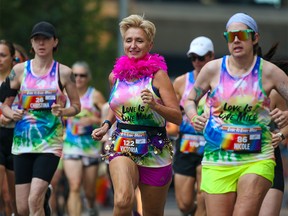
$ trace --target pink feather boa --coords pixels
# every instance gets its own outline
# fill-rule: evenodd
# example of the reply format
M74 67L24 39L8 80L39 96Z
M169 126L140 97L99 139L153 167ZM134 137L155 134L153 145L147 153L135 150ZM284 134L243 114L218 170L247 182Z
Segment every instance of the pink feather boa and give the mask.
M124 78L125 80L138 79L144 77L153 77L153 76L156 72L160 70L164 70L167 74L167 66L164 57L159 55L160 54L147 54L146 56L141 59L130 58L126 56L123 56L117 59L113 69L112 72L114 74L114 78L117 79L123 80Z

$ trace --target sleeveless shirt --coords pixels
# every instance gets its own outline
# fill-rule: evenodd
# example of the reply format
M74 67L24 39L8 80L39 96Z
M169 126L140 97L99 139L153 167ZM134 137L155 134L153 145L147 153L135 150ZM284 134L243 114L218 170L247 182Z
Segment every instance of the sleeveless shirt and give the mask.
M179 129L180 133L180 142L176 142L176 149L177 153L179 151L183 153L193 153L193 154L197 153L197 155L203 155L203 153L205 142L203 135L203 134L196 131L191 123L191 121L183 111L182 118L182 122ZM186 76L185 86L182 97L181 96L180 103L180 107L184 108L184 104L187 99L188 96L194 85L195 81L194 75L194 71L193 71L185 73L185 78ZM206 95L202 98L201 98L199 102L197 107L197 111L198 115L201 115L204 111L205 103L206 99Z
M166 120L159 114L155 111L149 108L149 106L143 103L141 97L141 91L146 88L150 90L153 95L154 99L158 104L163 104L161 99L155 92L155 90L152 84L153 78L149 77L143 77L137 80L129 82L125 80L121 80L117 79L112 89L109 100L109 104L115 115L118 123L121 123L139 126L139 131L142 131L141 126L160 127L166 127ZM169 148L163 148L161 153L155 153L154 148L150 145L147 153L143 156L138 158L137 164L146 167L163 167L171 164L172 160Z
M262 87L262 68L263 60L258 56L252 70L238 77L230 75L227 67L227 63L229 56L225 56L222 61L219 84L211 93L207 98L210 108L210 116L208 121L204 130L204 135L207 142L205 148L204 157L202 163L204 165L239 165L271 158L274 158L274 151L272 145L272 137L268 126L271 119L269 113L270 101Z
M110 108L114 111L117 121L118 122L127 124L148 126L155 127L165 127L166 122L164 118L154 110L150 109L148 105L146 105L142 102L141 95L141 91L146 88L150 90L153 96L157 103L162 104L162 101L157 94L156 95L152 86L152 78L148 77L144 77L137 80L133 82L125 81L126 80L121 81L117 80L111 92L111 95L109 100Z
M184 108L184 104L187 99L188 96L194 85L195 81L194 77L194 73L192 70L191 72L187 72L186 75L185 88L182 96L180 100L180 106ZM183 120L180 126L180 132L183 133L198 134L200 133L196 132L194 128L190 122L192 121L187 117L187 116L184 112L183 114ZM206 94L203 98L201 98L199 102L197 107L197 111L198 115L201 115L204 111L206 98Z
M51 105L56 102L65 104L65 97L58 84L58 73L59 63L53 60L51 67L46 74L39 76L33 72L32 63L33 60L29 60L25 62L25 67L20 89L18 94L19 100L19 109L24 109L24 114L22 119L16 123L14 131L14 136L12 150L12 154L31 153L52 153L60 157L62 153L63 138L63 127L61 117L54 116L51 111Z
M87 126L83 126L79 124L79 120L83 117L89 117L98 116L100 119L101 115L100 111L97 107L96 109L93 98L95 92L95 88L89 86L84 95L80 97L81 107L81 112L75 116L67 118L66 134L64 142L63 153L66 154L79 155L91 157L99 157L101 152L102 145L100 141L94 141L91 136L93 129L100 127L94 124Z

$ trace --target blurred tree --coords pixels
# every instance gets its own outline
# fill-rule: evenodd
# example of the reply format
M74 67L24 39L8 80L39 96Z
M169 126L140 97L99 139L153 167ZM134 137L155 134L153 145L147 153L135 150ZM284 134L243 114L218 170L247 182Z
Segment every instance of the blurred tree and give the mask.
M107 96L108 88L108 83L107 78L113 66L117 52L117 38L118 24L117 17L108 17L101 16L101 10L104 0L63 0L65 1L53 0L46 1L40 0L33 0L29 1L23 0L0 0L0 38L4 38L22 45L28 52L30 49L30 35L33 25L40 21L47 21L52 23L56 28L58 36L60 41L58 50L55 54L55 59L65 64L71 66L76 60L83 60L88 62L93 72L93 85L100 90Z

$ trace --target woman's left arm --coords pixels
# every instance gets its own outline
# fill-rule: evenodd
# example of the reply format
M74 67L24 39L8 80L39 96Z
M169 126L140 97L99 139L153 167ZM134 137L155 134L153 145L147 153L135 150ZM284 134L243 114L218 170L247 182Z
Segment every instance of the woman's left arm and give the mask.
M142 95L141 95L143 102L148 104L150 108L154 110L158 113L168 121L178 125L180 125L182 121L182 116L177 98L171 81L168 75L165 71L161 70L159 70L154 76L153 82L153 86L159 90L159 92L163 105L156 102L153 97L151 92L147 90L148 89L142 91Z
M269 96L270 100L270 109L273 110L269 113L272 117L272 121L274 121L280 129L281 130L277 129L273 131L272 132L272 144L275 149L279 144L279 143L283 143L286 142L286 138L288 135L288 125L284 126L283 127L280 123L280 126L278 122L284 122L283 119L286 119L286 114L285 114L288 107L286 101L274 90L272 90Z
M281 97L279 93L274 90L272 90L269 97L270 99L270 107L271 111L270 113L272 121L273 121L277 124L278 128L282 128L286 126L288 123L288 103Z
M60 71L61 71L60 75L60 79L63 86L66 92L70 102L70 106L66 108L63 108L61 104L53 104L52 109L52 113L56 116L74 116L78 114L81 110L81 106L80 99L78 93L78 91L74 91L77 89L76 86L75 78L72 72L71 68L61 64L60 67Z
M266 61L263 66L263 86L265 91L269 93L269 96L274 94L272 89L275 89L279 94L282 98L284 105L286 105L285 102L288 104L288 76L284 73L285 72L275 65L271 63ZM288 116L287 107L286 109L282 109L278 106L276 106L270 114L275 122L278 126L280 129L288 124Z
M95 89L93 96L93 100L94 106L95 106L100 110L98 111L102 112L103 105L107 102L106 101L103 95L100 91L96 90ZM95 124L100 125L102 122L101 114L100 116L94 115L94 116L90 118L90 119L93 125L95 122Z
M270 96L270 94L273 88L274 89L288 102L288 77L285 73L285 72L275 65L269 62L265 61L263 67L263 86L267 93L268 92Z

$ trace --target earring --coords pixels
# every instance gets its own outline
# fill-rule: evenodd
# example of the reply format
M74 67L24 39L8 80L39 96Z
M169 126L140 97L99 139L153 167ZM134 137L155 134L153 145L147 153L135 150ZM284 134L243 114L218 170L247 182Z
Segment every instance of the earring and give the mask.
M15 57L13 60L17 63L21 62L20 61L20 58L19 57Z

